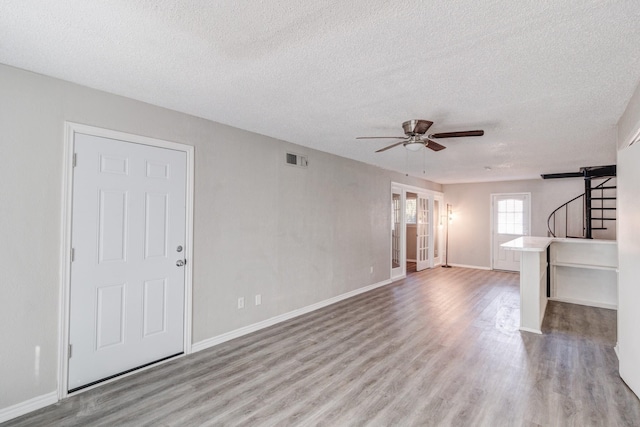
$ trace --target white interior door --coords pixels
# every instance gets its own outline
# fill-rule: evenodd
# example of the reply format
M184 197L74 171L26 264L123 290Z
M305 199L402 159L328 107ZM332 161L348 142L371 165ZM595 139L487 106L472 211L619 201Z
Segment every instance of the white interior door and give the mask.
M71 268L69 341L71 346L68 370L68 387L70 391L183 352L185 274L184 267L178 265L185 257L186 152L178 151L76 133L74 144L77 162L73 175L72 235L73 259Z
M417 263L416 270L420 271L430 267L429 248L430 221L429 210L429 200L426 196L418 194L417 201L417 236L416 249Z
M500 270L515 271L520 271L520 251L514 251L504 250L500 245L509 241L525 235L529 235L530 221L530 195L527 193L520 193L516 194L492 194L492 244L493 248L492 261L492 268Z

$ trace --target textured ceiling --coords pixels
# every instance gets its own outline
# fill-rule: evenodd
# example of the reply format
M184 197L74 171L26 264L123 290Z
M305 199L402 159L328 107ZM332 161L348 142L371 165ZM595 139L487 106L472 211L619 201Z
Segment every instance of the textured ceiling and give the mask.
M187 113L441 183L533 178L542 173L576 171L579 167L616 163L615 126L640 78L640 1L592 0L460 0L455 2L439 0L328 0L319 2L238 0L234 1L141 0L3 0L0 4L0 62ZM373 152L394 140L355 141L356 136L402 135L401 122L411 119L427 119L435 122L430 132L485 129L484 137L438 140L447 150L409 153L401 146L378 154Z

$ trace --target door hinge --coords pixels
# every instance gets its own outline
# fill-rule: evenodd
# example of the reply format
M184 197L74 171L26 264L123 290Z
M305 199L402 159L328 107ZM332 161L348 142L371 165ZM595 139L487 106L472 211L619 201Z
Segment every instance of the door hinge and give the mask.
M75 249L73 248L71 248L71 261L73 262L75 259Z
M72 346L70 343L68 346L68 358L70 359L72 356Z
M77 153L74 153L73 156L72 163L73 167L76 167L77 165Z

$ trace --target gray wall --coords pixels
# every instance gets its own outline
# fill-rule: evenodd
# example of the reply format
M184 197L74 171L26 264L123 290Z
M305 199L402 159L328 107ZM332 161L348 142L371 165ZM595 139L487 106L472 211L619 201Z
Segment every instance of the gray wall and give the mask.
M531 193L531 236L547 236L547 218L554 209L576 196L584 192L584 181L580 178L544 180L543 179L481 183L444 185L445 202L453 205L454 218L449 234L449 263L481 267L491 267L490 197L491 193ZM611 237L616 238L614 233ZM602 238L608 237L603 234Z
M99 91L0 65L0 149L0 194L2 206L0 210L0 338L0 409L56 390L60 277L63 126L65 120L188 144L195 146L194 290L193 343L390 278L390 184L391 180L442 192L442 186L281 141ZM286 149L309 156L309 169L299 169L283 164ZM249 305L242 310L236 310L237 298L244 295ZM262 293L262 306L252 306L253 294Z

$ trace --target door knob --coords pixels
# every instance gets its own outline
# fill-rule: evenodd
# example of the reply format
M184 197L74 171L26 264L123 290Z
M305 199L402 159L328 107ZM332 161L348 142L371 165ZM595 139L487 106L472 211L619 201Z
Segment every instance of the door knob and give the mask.
M176 265L179 267L181 267L185 265L186 264L186 260L177 260Z

